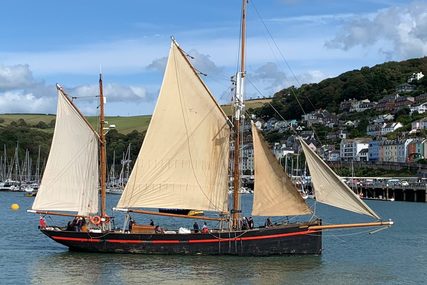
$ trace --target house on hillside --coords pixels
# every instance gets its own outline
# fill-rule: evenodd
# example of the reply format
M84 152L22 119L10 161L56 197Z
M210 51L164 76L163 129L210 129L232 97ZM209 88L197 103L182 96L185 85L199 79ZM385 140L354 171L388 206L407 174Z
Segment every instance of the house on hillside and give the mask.
M389 95L384 97L380 100L378 102L376 106L375 105L375 110L380 111L378 112L389 111L394 110L395 106L395 100L400 96L396 94L393 95Z
M385 123L379 124L380 123L376 123L372 124L369 124L367 127L367 135L374 137L382 136L381 135L381 130L384 124Z
M411 132L413 131L427 129L427 117L424 118L420 120L416 121L415 121L411 123L411 127L412 131Z
M395 106L398 110L399 109L406 107L409 107L415 104L415 100L414 97L410 96L399 96L395 101Z
M408 78L407 82L410 83L416 81L418 81L424 77L424 74L421 72L417 72L419 73L414 73Z
M384 115L380 115L376 117L371 121L374 123L382 123L390 121L393 121L394 119L394 115L390 114L382 114Z
M349 120L350 121L346 121L344 124L345 127L353 127L357 126L357 121L353 121Z
M340 151L338 150L332 150L334 151L329 151L328 155L328 159L326 160L333 162L341 161L340 160Z
M415 90L415 86L407 83L405 83L398 85L396 88L396 92L400 94L400 93L404 93L413 92Z
M316 124L324 125L330 127L334 127L337 123L337 116L334 114L332 114L326 110L319 109L304 115L302 115L302 122L307 124L305 125L309 126L313 126L311 125Z
M392 132L404 126L401 123L397 122L389 122L387 123L374 123L367 126L367 134L374 137L384 136L391 132Z
M397 122L390 122L388 123L384 123L384 124L381 129L381 136L384 136L404 126L401 123Z
M422 104L414 106L410 108L410 113L411 115L415 112L419 113L417 114L422 114L426 112L427 110L427 103L422 103Z
M350 111L351 108L353 103L358 101L355 99L348 99L350 100L345 100L340 103L339 111L343 112L347 112Z
M377 104L374 102L370 102L370 100L369 99L366 99L362 100L358 100L360 101L354 100L351 102L351 106L349 110L351 112L362 112L369 109L371 109Z
M415 97L415 101L418 105L418 103L426 102L427 100L427 93L424 93Z

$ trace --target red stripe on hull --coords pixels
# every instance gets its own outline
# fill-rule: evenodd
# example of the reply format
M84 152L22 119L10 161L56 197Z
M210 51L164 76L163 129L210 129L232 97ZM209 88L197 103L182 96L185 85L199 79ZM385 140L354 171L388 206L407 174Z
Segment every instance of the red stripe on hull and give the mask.
M138 244L142 243L163 244L170 244L189 243L193 244L200 243L214 243L219 242L240 241L259 240L279 238L286 237L311 234L318 232L315 230L309 230L305 231L279 234L259 236L244 237L226 238L207 239L182 241L178 240L130 240L112 239L108 239L104 241L114 243ZM68 237L52 236L53 239L57 240L61 240L81 242L100 242L103 240L99 239L78 238Z
M232 238L220 238L216 239L196 240L190 240L187 242L192 243L204 243L219 242L238 241L255 240L259 240L277 238L293 236L311 234L309 233L313 233L317 232L313 230L309 230L309 231L298 232L281 234L269 235L262 236L244 237L238 238L240 237Z
M57 236L53 236L51 237L55 240L63 240L70 241L87 242L94 242L94 243L102 241L99 239L95 239L81 238L65 237Z

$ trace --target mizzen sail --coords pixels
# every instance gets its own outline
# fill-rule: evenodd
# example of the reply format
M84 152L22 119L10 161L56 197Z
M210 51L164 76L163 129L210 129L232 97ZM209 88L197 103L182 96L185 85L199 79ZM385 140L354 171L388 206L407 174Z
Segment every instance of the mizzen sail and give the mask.
M122 208L178 208L221 211L227 210L229 140L230 132L226 117L177 44L172 42L164 77L157 104L141 149L134 167L117 207Z
M310 214L311 210L304 201L300 194L285 173L282 167L257 129L252 122L252 132L254 148L255 181L254 184L254 195L252 215L257 216L277 216L300 215Z
M316 201L350 211L370 216L377 219L381 218L365 203L343 182L340 179L333 171L307 144L301 137L300 140L310 172L313 185L315 191Z
M50 211L67 211L78 212L79 215L86 215L98 212L98 182L99 178L98 169L98 137L60 88L58 88L58 102L55 128L51 148L40 187L31 210Z

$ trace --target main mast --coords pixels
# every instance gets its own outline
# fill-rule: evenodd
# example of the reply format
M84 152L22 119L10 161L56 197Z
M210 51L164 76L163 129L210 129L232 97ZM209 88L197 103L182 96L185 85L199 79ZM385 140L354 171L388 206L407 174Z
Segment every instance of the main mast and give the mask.
M100 114L99 139L100 143L100 176L101 198L101 217L106 217L106 144L104 130L105 121L104 114L104 100L103 91L102 74L100 73L99 80Z
M243 101L244 89L245 65L245 53L246 31L246 5L248 0L242 0L242 8L241 31L240 69L236 76L236 89L234 101L235 114L234 115L234 130L235 134L234 147L234 161L233 184L233 207L232 212L233 228L238 228L239 217L241 211L239 203L239 193L238 193L240 186L240 140L241 142L240 133L240 128L242 116L244 105Z

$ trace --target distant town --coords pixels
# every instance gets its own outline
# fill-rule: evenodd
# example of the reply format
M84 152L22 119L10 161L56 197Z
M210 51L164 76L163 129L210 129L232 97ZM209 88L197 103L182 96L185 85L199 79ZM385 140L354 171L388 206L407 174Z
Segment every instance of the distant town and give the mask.
M278 159L282 159L289 155L299 154L299 146L294 142L297 135L301 136L307 140L312 148L325 160L332 163L366 162L379 165L394 165L398 168L413 163L423 163L427 155L427 116L427 93L411 96L416 89L416 85L425 75L421 72L414 72L405 83L397 85L392 95L387 95L377 102L373 102L368 99L350 99L342 101L339 105L339 113L332 113L324 109L318 109L302 115L300 119L282 120L272 117L267 120L256 118L256 126L262 130L269 140ZM252 166L252 148L249 142L243 149L244 157L248 157L243 164L243 171L250 173ZM419 175L426 176L421 168Z

